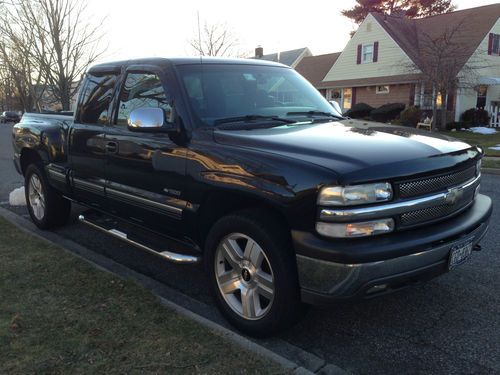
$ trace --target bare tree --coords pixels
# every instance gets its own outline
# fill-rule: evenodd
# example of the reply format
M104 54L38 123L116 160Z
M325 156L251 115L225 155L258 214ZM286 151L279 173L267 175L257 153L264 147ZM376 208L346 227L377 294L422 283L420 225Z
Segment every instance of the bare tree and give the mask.
M33 29L24 26L22 23L23 16L20 8L3 6L1 10L0 21L0 62L2 66L3 74L4 78L1 83L5 84L8 83L8 89L4 92L17 98L24 110L31 110L39 105L39 101L43 93L43 86L40 84L42 80L42 68L34 58L31 52L36 42L36 35Z
M470 24L463 20L462 21L446 28L440 33L433 34L421 31L419 35L418 52L415 57L415 61L408 68L414 73L419 73L424 84L431 85L433 90L432 99L433 118L437 120L437 111L440 110L440 125L444 128L447 122L447 97L460 88L472 88L477 85L478 71L486 66L485 60L472 56L474 51L472 46L466 40ZM436 103L438 95L442 98L439 109ZM436 129L436 121L432 121L434 130Z
M209 24L205 22L203 28L199 31L199 35L187 41L196 53L201 56L233 56L239 53L235 50L239 42L227 25L222 23Z
M72 98L78 88L77 84L81 76L90 64L96 61L102 54L104 50L100 43L102 35L100 31L101 22L90 24L84 0L15 0L12 4L4 6L6 10L0 18L0 30L6 41L7 50L12 54L19 55L20 59L13 59L8 53L3 56L12 67L16 68L20 65L27 65L26 81L32 80L28 86L38 88L32 95L44 95L40 87L45 87L61 105L63 110L69 110Z

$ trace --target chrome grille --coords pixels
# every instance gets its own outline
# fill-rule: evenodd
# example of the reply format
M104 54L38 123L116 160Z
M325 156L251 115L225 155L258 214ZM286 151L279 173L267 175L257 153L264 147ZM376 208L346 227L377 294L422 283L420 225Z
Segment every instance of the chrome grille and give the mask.
M472 201L474 199L475 189L470 189L465 192L461 200L456 202L452 205L444 204L423 209L408 212L400 215L400 222L401 226L411 226L435 220L446 217L467 207Z
M406 182L399 183L399 194L401 198L406 198L418 196L440 191L445 190L450 187L461 184L475 177L476 173L476 167L472 166L464 170L450 173L444 175Z

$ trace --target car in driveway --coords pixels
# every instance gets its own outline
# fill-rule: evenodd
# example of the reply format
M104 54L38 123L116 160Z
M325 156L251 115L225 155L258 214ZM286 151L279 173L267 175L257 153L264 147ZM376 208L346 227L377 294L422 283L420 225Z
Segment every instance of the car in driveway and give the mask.
M21 117L17 112L11 111L5 111L0 114L0 123L8 123L10 122L17 123L20 121Z
M492 200L480 193L482 149L451 138L430 132L342 117L304 78L287 66L266 61L205 58L143 59L102 64L88 69L82 85L74 117L43 114L25 114L20 123L13 127L14 164L25 179L28 212L37 226L46 230L67 222L71 200L89 207L80 217L81 222L172 262L185 265L203 262L214 298L223 315L239 329L251 335L264 336L288 327L300 317L303 304L330 304L346 299L369 298L392 292L453 270L469 259L488 229Z

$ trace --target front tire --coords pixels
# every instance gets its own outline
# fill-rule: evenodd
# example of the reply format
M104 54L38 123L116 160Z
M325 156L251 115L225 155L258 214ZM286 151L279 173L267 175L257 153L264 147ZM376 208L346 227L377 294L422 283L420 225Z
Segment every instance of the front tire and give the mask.
M41 229L48 229L65 224L68 220L71 209L71 203L66 199L50 185L41 164L30 164L26 170L25 177L25 192L26 202L29 214L33 222Z
M205 266L217 305L228 321L238 329L252 336L264 337L289 327L295 322L302 312L295 260L287 230L276 220L270 220L264 212L250 211L225 216L215 224L208 235L205 259Z

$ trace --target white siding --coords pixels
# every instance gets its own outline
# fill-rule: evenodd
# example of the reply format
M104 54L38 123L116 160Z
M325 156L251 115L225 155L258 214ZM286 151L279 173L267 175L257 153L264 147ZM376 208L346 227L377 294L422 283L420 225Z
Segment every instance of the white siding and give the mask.
M365 78L390 76L395 75L417 73L412 66L412 61L383 28L372 15L368 15L362 23L337 60L325 77L323 81L330 81ZM358 44L368 44L376 41L379 41L378 61L376 62L357 64L357 48Z
M500 34L500 18L487 34L466 64L466 67L460 72L458 76L464 88L458 90L457 101L455 112L455 119L457 122L462 114L465 110L476 107L477 97L477 92L470 87L475 85L475 81L483 77L493 77L500 78L500 56L491 56L487 54L488 49L489 33ZM490 85L487 90L486 105L488 111L489 104L493 101L500 101L500 85Z
M460 121L460 117L463 112L468 109L476 107L477 99L477 93L474 89L468 88L462 88L457 90L457 96L455 108L455 121Z
M477 76L488 77L495 77L500 78L500 56L491 56L487 54L488 48L489 34L491 33L500 34L500 19L498 19L493 28L489 31L467 63L465 68L458 76L461 80L465 81L473 79ZM474 72L473 77L470 77L469 69L474 68Z

